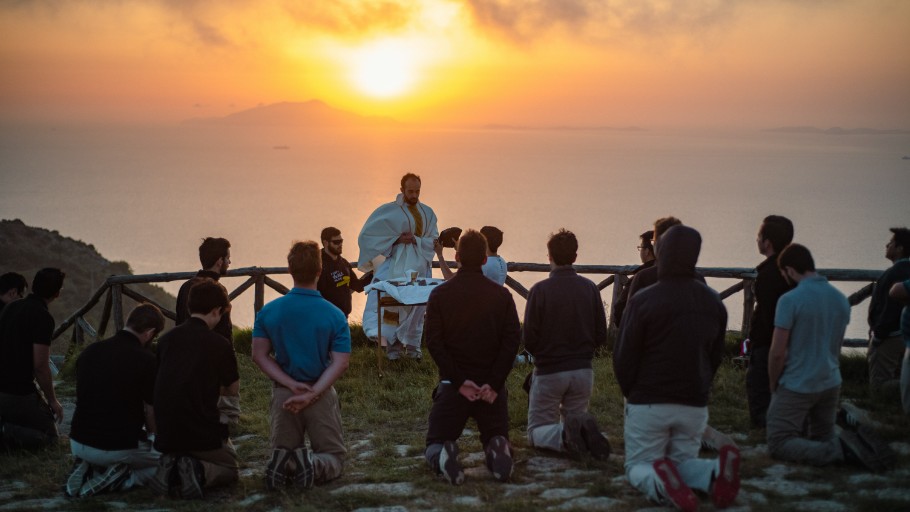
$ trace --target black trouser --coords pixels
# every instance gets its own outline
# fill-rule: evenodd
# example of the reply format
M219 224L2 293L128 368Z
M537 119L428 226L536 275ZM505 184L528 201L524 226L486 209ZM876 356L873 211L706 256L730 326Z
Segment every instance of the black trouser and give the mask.
M768 371L768 362L770 346L758 346L752 348L749 361L749 365L746 374L746 387L750 418L753 426L761 428L765 427L767 412L771 399L770 385Z
M508 439L509 424L508 409L508 393L505 387L498 391L498 395L495 401L491 404L479 399L472 402L460 394L454 384L444 383L439 383L433 393L433 406L430 413L428 430L426 440L426 445L441 444L447 441L455 441L460 437L468 419L472 417L476 420L481 437L481 442L485 446L493 436L502 436Z
M55 443L58 437L58 432L53 413L48 404L42 396L36 393L24 395L13 395L5 393L0 393L0 416L3 442L9 447L39 448Z

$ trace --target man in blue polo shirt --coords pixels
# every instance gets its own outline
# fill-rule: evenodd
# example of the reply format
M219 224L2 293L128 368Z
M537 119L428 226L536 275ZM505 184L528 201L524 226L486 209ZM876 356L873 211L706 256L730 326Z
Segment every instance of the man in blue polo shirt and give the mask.
M294 279L294 287L288 294L269 303L258 314L253 328L252 357L258 366L274 383L270 414L272 455L266 469L266 484L269 489L281 488L291 481L296 487L305 488L334 479L341 475L346 448L343 441L340 406L333 384L348 369L351 347L350 331L344 314L321 296L317 289L317 282L322 269L320 249L314 241L294 243L288 255L289 272ZM306 446L305 437L309 438L310 448Z

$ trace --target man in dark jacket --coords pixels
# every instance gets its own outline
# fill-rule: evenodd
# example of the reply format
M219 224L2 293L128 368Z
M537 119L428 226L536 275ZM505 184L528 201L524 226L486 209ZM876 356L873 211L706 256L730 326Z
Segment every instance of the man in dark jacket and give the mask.
M889 391L896 391L899 386L904 343L901 335L900 320L903 304L889 297L889 291L894 284L910 278L910 231L906 228L891 228L893 236L886 246L885 256L894 264L886 270L876 282L871 299L868 315L870 337L867 354L871 389L875 391L881 390L884 385Z
M767 258L756 267L757 275L752 287L756 303L751 319L751 327L749 333L749 365L746 375L746 388L751 422L754 427L765 428L767 410L771 400L770 384L768 378L768 358L774 326L775 311L779 297L792 288L778 269L776 260L779 253L792 241L794 232L792 221L783 216L770 215L765 218L758 233L757 239L758 251Z
M657 282L658 278L658 271L657 267L653 265L647 268L639 270L633 277L629 284L628 291L628 297L632 297L639 291ZM674 226L682 225L682 221L675 217L667 216L656 220L654 224L652 247L655 257L659 249L658 247L660 239L665 232Z
M425 456L430 468L456 486L464 482L464 473L457 459L458 450L455 442L460 437L468 418L473 417L477 422L488 468L497 480L508 481L512 471L511 447L508 440L509 423L506 379L513 365L519 343L520 331L516 307L509 291L485 277L480 269L486 259L486 240L478 231L469 230L459 238L455 256L461 267L455 277L434 289L429 296L425 326L427 347L439 370L440 381L433 393L433 404L429 417Z
M187 321L192 315L188 307L189 290L200 279L208 278L217 282L222 276L226 275L231 262L230 257L230 242L223 238L206 237L199 248L199 257L202 269L198 271L195 278L189 280L182 285L178 292L175 309L176 317L176 325L180 325ZM218 325L213 329L217 333L232 343L232 325L229 309L221 318Z
M696 278L695 265L700 251L701 237L693 228L676 225L662 235L657 254L658 282L632 297L624 316L620 338L614 349L614 371L626 401L625 428L626 475L630 483L655 501L685 510L695 510L699 503L691 488L710 493L717 508L732 505L739 488L740 453L734 445L721 446L719 460L698 459L702 435L707 424L709 391L716 371L722 360L727 314L718 294Z
M633 271L629 282L624 285L617 301L613 308L612 323L618 328L629 297L631 285L631 281L639 272L652 267L656 264L656 258L653 245L654 231L650 230L640 234L640 243L638 247L640 257L642 264Z
M589 453L597 459L606 460L610 452L610 445L602 434L594 417L587 411L594 384L592 361L595 349L606 343L606 322L603 304L599 291L593 282L578 275L571 265L576 261L578 241L572 232L563 229L550 236L547 244L548 256L552 270L549 278L537 283L531 288L528 298L523 329L523 340L527 351L534 357L535 367L529 395L527 439L532 446L562 452L577 454Z

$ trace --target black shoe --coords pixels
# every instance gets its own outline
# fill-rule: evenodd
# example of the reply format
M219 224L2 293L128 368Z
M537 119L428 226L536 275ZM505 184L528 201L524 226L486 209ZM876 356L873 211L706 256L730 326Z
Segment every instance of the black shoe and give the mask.
M593 415L588 413L584 413L581 426L581 435L587 450L593 458L603 461L607 460L611 452L611 447L609 441L602 433Z
M582 434L582 426L585 419L583 413L573 413L566 416L563 428L563 440L567 452L574 455L582 455L586 450L586 444Z
M275 490L285 487L288 481L288 473L287 469L288 463L292 456L292 452L286 448L282 447L278 447L272 450L272 454L265 470L265 481L267 490Z
M95 495L118 490L131 474L130 467L124 463L118 463L109 467L102 473L97 474L90 479L86 481L79 491L79 497L83 498L90 497Z
M494 436L488 443L485 450L486 462L488 468L496 479L503 482L509 481L513 468L513 459L510 445L507 439L502 436Z
M315 481L315 470L313 460L313 455L312 451L304 447L300 447L290 452L290 458L294 463L296 468L293 474L293 481L294 485L300 488L306 489L313 488Z
M145 485L154 493L161 496L170 496L174 498L176 489L178 475L176 470L177 464L177 457L172 454L162 454L159 460L157 469L153 478Z
M843 450L845 461L863 466L868 469L875 472L887 470L894 466L896 459L896 454L885 441L881 438L869 427L862 425L855 432L844 429L839 429L838 434Z
M73 467L64 487L64 493L67 497L74 498L80 497L80 492L85 483L93 476L93 470L91 465L77 456L74 461Z
M204 494L203 489L205 485L205 479L204 468L201 462L193 457L189 456L182 456L177 458L177 472L180 482L180 494L183 499L200 499L204 498Z
M462 468L457 459L458 451L457 445L451 441L446 441L439 455L439 463L438 470L445 478L448 481L454 485L461 485L464 481L465 476Z

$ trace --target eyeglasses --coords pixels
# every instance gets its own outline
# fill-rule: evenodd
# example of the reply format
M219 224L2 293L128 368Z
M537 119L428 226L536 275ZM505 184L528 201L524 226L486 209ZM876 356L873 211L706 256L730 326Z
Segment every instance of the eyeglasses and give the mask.
M342 239L333 239L335 240L330 240L330 244L331 243L335 245L340 245L342 244L344 240Z

